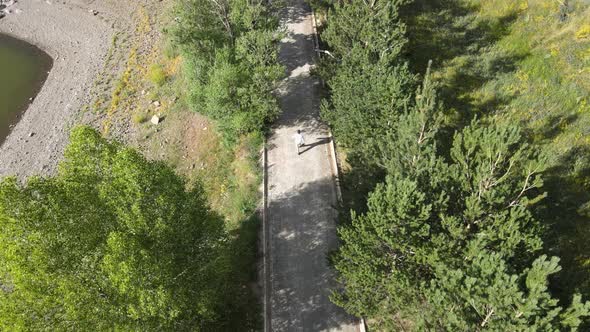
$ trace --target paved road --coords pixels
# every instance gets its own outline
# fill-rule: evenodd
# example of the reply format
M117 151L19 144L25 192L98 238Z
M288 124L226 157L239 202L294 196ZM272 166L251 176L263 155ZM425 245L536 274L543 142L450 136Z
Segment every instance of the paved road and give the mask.
M327 262L327 253L336 247L337 241L335 218L336 214L335 207L337 200L329 150L329 140L327 127L319 121L319 95L320 81L309 75L314 59L312 20L309 8L302 0L286 0L285 7L281 14L281 25L287 29L287 36L281 41L280 60L286 66L289 77L282 83L280 101L283 113L273 129L273 133L268 142L267 165L268 175L268 200L267 217L269 237L269 261L270 278L268 286L270 301L270 330L275 331L357 331L355 321L328 300L330 289L334 286L333 273ZM302 129L307 145L301 149L301 155L297 155L293 137L297 129Z

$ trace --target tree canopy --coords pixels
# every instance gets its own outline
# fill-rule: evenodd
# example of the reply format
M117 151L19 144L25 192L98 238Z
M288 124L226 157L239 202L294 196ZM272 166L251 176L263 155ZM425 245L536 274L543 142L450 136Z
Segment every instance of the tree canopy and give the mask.
M551 276L560 271L559 258L545 255L543 239L547 221L541 220L535 209L545 198L542 178L548 159L532 146L519 124L494 117L473 118L463 127L449 127L449 114L455 114L439 102L429 66L421 86L413 93L417 76L409 70L408 58L423 58L425 54L408 57L406 25L400 18L407 1L354 1L313 3L326 13L325 29L321 36L334 58L323 58L321 72L330 92L322 104L321 114L330 125L350 167L344 176L345 204L354 208L339 230L342 244L333 257L341 287L333 291L332 301L354 315L366 317L371 329L393 331L499 331L576 330L590 314L590 302L584 302L579 294L572 294L567 301L555 298L548 288ZM367 191L365 207L354 200ZM419 14L412 24L421 23Z
M330 47L336 59L324 59L325 76L330 92L330 98L323 100L321 111L323 118L329 122L340 144L350 149L350 153L363 160L366 165L374 163L377 155L377 145L407 104L415 82L415 76L409 72L407 62L400 57L407 40L404 37L405 25L399 21L399 5L406 1L375 1L369 2L353 0L345 3L336 3L329 14L329 22L321 37Z
M435 90L427 73L423 88L417 91L415 106L399 117L380 146L383 158L381 162L387 171L386 181L378 185L368 198L368 212L358 215L353 212L351 225L343 226L339 231L343 244L336 255L335 264L344 290L334 293L333 300L351 313L375 319L377 327L388 330L459 330L526 331L575 329L590 312L590 302L583 303L579 295L574 296L569 306L560 305L547 289L548 277L560 270L558 258L542 255L541 224L532 214L530 207L543 198L541 176L545 162L524 140L517 125L477 121L454 135L449 161L439 155L436 148L437 117L439 108L435 100Z
M0 183L0 294L0 329L5 330L198 330L219 318L226 270L220 263L227 238L220 218L209 210L202 193L198 188L187 190L184 181L163 163L147 160L134 150L105 140L95 130L80 126L72 132L70 144L56 176L47 178L35 177L22 184L14 178L3 179Z
M284 75L284 69L278 62L278 40L280 35L277 31L278 22L271 3L262 1L226 0L215 1L209 0L178 0L175 11L176 23L169 30L175 45L182 50L186 77L188 81L189 104L194 111L207 115L216 120L219 127L227 138L234 139L236 135L263 130L264 126L278 115L279 107L272 93L279 78Z

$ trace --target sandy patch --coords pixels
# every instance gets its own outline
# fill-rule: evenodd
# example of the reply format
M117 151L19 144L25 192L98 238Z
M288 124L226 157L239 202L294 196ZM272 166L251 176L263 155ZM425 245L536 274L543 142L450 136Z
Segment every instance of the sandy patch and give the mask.
M135 7L147 1L79 0L21 0L9 8L13 12L0 20L0 32L26 41L37 46L49 54L55 62L44 86L0 148L0 176L7 175L29 176L35 174L49 175L54 171L67 143L69 130L75 124L81 122L82 116L81 109L92 102L91 88L95 80L104 68L104 63L114 34L118 31L127 31L132 24L131 19Z

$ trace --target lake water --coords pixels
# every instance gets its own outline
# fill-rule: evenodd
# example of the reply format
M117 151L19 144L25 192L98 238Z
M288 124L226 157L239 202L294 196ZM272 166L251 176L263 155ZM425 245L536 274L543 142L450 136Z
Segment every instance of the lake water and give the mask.
M47 77L53 63L51 57L36 47L20 40L4 35L0 34L0 144L2 144L9 133L12 126L16 124L30 103L32 98L34 98L41 88Z

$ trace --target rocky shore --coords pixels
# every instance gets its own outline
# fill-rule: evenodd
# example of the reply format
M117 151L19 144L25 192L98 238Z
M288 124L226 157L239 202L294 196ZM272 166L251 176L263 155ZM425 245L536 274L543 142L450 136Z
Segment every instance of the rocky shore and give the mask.
M133 7L143 1L111 0L19 0L4 8L5 17L0 19L0 33L7 34L35 45L50 55L54 59L54 64L43 87L0 148L0 176L13 175L20 177L35 175L49 175L54 171L66 145L70 128L83 118L82 107L92 102L91 88L101 71L114 34L118 31L124 31L130 26Z

